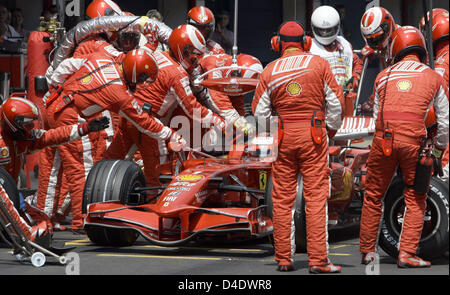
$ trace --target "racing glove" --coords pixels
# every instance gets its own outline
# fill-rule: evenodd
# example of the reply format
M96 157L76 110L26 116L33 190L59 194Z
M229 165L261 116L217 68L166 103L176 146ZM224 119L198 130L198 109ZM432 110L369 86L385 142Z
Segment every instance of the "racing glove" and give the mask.
M352 78L350 78L347 82L345 86L345 88L355 91L357 91L359 84L360 78L360 74L358 73L353 73Z
M78 128L78 131L81 137L91 132L97 132L105 129L109 127L110 122L108 117L104 116L101 117L92 119L87 122L80 124Z
M141 26L141 32L145 37L147 41L146 47L152 50L152 51L156 50L157 47L159 42L158 39L158 29L157 25L148 22L143 26Z
M248 136L253 134L254 132L254 130L252 126L246 121L244 117L240 116L234 123L234 127L239 131L244 133L244 135Z
M361 111L366 114L372 114L373 112L374 102L373 100L369 98L368 100L361 105Z
M369 58L369 62L371 62L375 53L375 52L370 46L366 44L361 50L361 54L363 59L363 61L367 58Z
M213 114L211 122L216 128L223 132L224 130L225 132L226 125L224 120L219 116L215 114Z
M181 135L180 135L175 131L173 131L168 144L168 148L173 151L178 152L184 150L187 146L187 144L186 139L185 141Z

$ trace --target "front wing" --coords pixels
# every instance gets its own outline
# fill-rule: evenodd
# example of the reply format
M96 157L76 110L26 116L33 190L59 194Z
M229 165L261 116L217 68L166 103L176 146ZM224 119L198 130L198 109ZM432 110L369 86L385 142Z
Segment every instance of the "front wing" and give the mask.
M265 214L266 207L265 205L254 208L203 208L188 206L164 213L164 215L158 214L151 204L136 206L126 206L117 201L91 204L88 209L88 213L85 222L85 227L94 226L98 226L108 228L116 228L133 229L139 232L144 238L157 245L164 246L176 246L187 242L204 234L211 235L236 234L240 237L256 238L265 236L271 234L273 230L272 220Z

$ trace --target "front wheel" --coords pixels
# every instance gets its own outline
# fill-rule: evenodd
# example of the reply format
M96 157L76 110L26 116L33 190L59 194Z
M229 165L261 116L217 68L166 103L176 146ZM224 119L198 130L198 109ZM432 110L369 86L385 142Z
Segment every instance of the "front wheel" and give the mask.
M130 161L118 160L102 160L94 165L90 172L86 181L83 198L83 211L87 212L88 205L93 203L120 200L121 203L127 205L137 205L142 203L145 198L134 192L135 188L140 187L145 187L145 177L138 165ZM98 245L108 245L116 247L129 246L133 244L139 236L138 232L132 229L122 228L110 228L94 225L86 225L87 235L92 242Z
M426 204L427 204L421 237L417 252L418 256L428 260L439 258L448 250L448 245L449 237L448 233L449 221L449 192L446 184L436 177L432 177L428 193ZM379 239L379 245L387 254L396 259L398 255L398 250L399 240L402 228L405 208L404 198L403 193L405 186L401 177L397 176L392 182L386 194L384 202L384 212Z
M127 205L139 205L145 202L145 193L137 193L133 190L138 187L145 187L145 177L138 165L130 161L120 160L110 160L108 159L100 161L94 165L87 178L84 190L82 207L83 213L87 213L87 206L92 203L109 201L114 200L120 200L121 203Z

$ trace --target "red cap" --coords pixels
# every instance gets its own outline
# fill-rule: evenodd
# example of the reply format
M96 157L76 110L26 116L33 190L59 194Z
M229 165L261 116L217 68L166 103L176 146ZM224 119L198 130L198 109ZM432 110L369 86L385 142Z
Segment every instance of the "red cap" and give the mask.
M282 53L286 49L290 47L294 47L303 50L303 38L305 33L303 27L297 22L293 21L289 21L280 26L279 33Z

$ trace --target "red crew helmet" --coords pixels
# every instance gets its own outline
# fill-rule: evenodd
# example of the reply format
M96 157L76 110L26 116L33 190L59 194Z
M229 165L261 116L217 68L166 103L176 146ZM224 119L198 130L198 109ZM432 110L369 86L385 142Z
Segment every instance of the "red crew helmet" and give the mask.
M126 54L122 64L123 66L124 76L126 81L133 86L145 82L152 83L156 80L158 72L158 66L156 61L151 53L149 53L147 49L143 48L139 48L131 51Z
M206 43L204 38L200 31L191 25L185 24L186 25L181 25L174 29L171 34L168 41L171 52L174 57L183 67L185 69L189 71L196 67L198 63L198 59L205 53L206 47Z
M123 13L119 6L113 1L111 0L95 0L91 3L90 3L86 10L86 15L90 18L94 18L104 16L123 15Z
M41 122L41 118L38 107L33 103L25 98L17 97L11 97L0 107L0 122L2 129L11 135L15 140L34 140L35 136L32 132L35 126L34 121L38 121L39 125Z
M438 15L442 13L447 13L448 15L448 11L446 9L440 8L435 8L432 10L433 16L432 14L433 18ZM423 15L419 22L419 29L420 29L423 34L424 32L426 23L425 22L425 18ZM429 20L429 12L428 10L427 14L428 22Z
M449 14L447 10L441 8L437 8L432 10L433 15L432 22L433 20L432 29L432 37L433 45L438 42L444 39L448 40L449 34ZM426 34L425 19L423 16L419 23L419 27L421 31L424 36ZM429 11L426 16L429 17Z
M421 32L417 28L410 26L404 26L395 30L392 36L392 41L390 45L389 55L391 59L395 63L399 61L403 57L408 54L412 52L418 52L421 62L425 62L427 57L427 53L425 40Z
M202 6L196 6L189 11L187 15L186 23L195 26L202 34L206 41L211 38L215 28L215 19L214 15L210 9L206 7Z
M383 50L383 49L388 47L389 41L392 34L395 30L396 26L395 22L391 14L385 8L379 7L372 7L366 11L362 17L360 27L362 35L368 45L373 49Z

